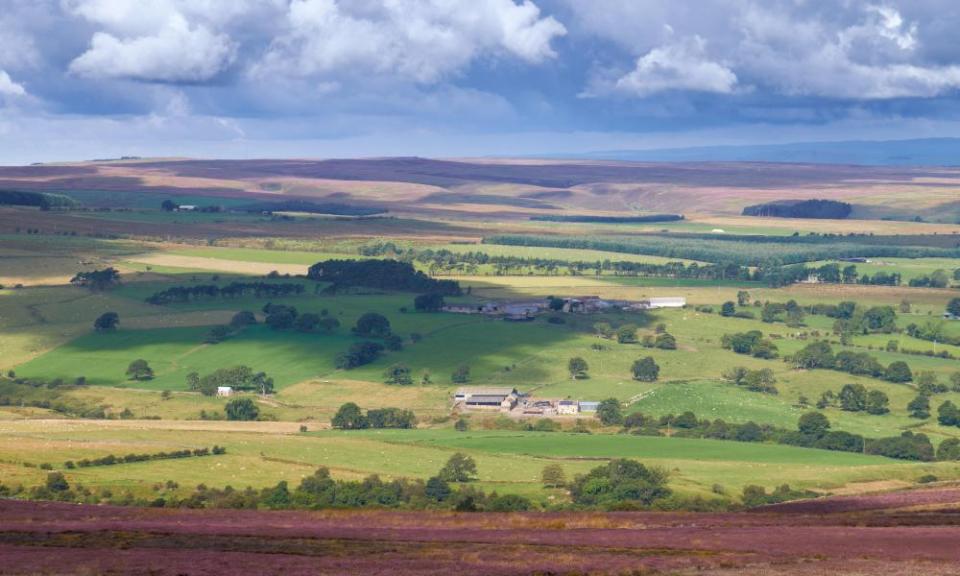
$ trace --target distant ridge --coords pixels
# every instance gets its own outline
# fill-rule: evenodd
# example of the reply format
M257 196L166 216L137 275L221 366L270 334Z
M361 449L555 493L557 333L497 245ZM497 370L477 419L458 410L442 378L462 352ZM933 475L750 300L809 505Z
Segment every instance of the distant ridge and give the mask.
M960 166L960 138L930 138L920 139L869 141L803 142L784 144L756 145L729 145L641 150L616 150L589 152L580 154L556 155L551 157L575 159L594 159L655 162L702 162L707 161L730 162L781 162L886 166Z

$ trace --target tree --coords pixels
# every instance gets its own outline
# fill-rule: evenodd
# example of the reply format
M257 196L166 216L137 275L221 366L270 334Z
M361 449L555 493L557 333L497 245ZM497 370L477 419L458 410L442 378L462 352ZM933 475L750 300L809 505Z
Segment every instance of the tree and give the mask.
M607 426L623 424L623 416L620 402L615 398L609 398L600 402L597 408L597 415L603 425Z
M635 325L631 324L625 324L618 329L616 334L618 343L624 344L637 342L637 329Z
M936 455L936 459L942 461L951 461L960 460L960 439L956 438L948 438L941 442L937 449Z
M469 428L469 424L467 420L461 417L457 421L454 425L454 430L461 432L467 431Z
M888 366L884 375L884 379L891 382L900 383L910 382L913 379L911 370L905 362L901 361L895 361Z
M928 397L925 395L920 394L915 397L907 406L908 413L911 418L922 419L930 418L930 405Z
M545 487L554 488L563 487L566 483L566 476L563 467L560 465L555 463L553 464L549 464L543 468L541 475L542 482Z
M161 204L161 209L168 212L171 212L175 210L179 207L177 203L173 202L170 198L164 200Z
M346 430L363 429L368 427L368 423L359 406L351 401L342 405L332 419L331 422L332 427Z
M736 303L732 301L727 301L722 304L721 308L720 315L724 317L731 317L735 315L736 311Z
M442 502L448 499L451 495L452 491L449 485L445 480L438 476L433 476L428 479L425 485L424 493L427 498L438 502Z
M139 381L151 380L154 375L152 368L148 364L146 360L142 359L137 359L130 363L126 371L126 375L129 379Z
M612 338L614 334L614 330L610 324L606 322L598 322L593 325L593 329L598 337L608 339Z
M574 357L569 359L568 364L568 371L572 379L582 379L586 378L589 367L588 363L581 357Z
M749 371L744 379L743 383L750 391L774 394L778 393L776 386L776 379L773 370L769 368L765 368L755 371Z
M656 338L655 343L655 347L659 349L668 350L676 350L677 348L676 338L672 335L665 332L660 334Z
M451 382L458 384L463 384L469 382L470 376L470 370L469 366L465 364L461 364L453 373L451 377Z
M653 382L657 380L659 376L660 369L653 357L647 357L634 361L631 370L635 380L646 382Z
M66 492L69 488L69 484L63 474L59 472L52 472L47 474L46 484L45 485L47 489L53 492Z
M256 324L256 318L253 312L247 310L243 310L233 315L230 322L230 326L235 329L239 329L249 325L253 325Z
M194 371L189 373L186 378L187 389L191 391L200 391L200 384L201 380L198 372Z
M889 412L889 398L885 393L879 390L871 390L867 393L865 409L868 414L875 415L882 415Z
M475 479L477 474L477 470L476 463L473 458L461 452L457 452L450 457L438 475L442 479L447 482L468 482Z
M403 364L398 363L388 367L384 374L385 383L396 385L408 385L412 384L411 371L409 367Z
M946 311L950 314L954 316L960 316L960 298L952 298L948 303L946 307Z
M274 380L267 376L266 372L258 372L250 380L252 387L263 396L274 393Z
M829 431L831 424L826 416L818 412L807 412L801 416L798 422L798 428L799 432L805 435L813 436L818 438L823 436Z
M797 368L807 369L824 368L833 368L835 360L832 349L829 343L821 341L817 341L808 345L797 353L793 359Z
M312 332L319 326L320 320L320 316L314 313L305 313L296 317L292 324L293 328L298 331L307 333Z
M739 290L737 294L737 304L742 307L748 306L750 302L750 293L744 290Z
M860 384L847 384L842 387L838 396L841 409L845 411L857 412L865 410L866 406L867 395L866 388Z
M227 420L236 421L251 421L256 420L259 415L259 409L251 398L236 398L227 402L224 408Z
M362 315L357 321L353 330L357 335L379 338L385 337L391 334L391 326L389 320L381 314L369 312Z
M426 312L435 312L441 310L445 304L443 295L436 293L429 293L416 296L414 300L414 306L417 311Z
M112 312L107 312L100 315L94 322L94 329L98 332L106 332L115 330L120 321L118 313Z
M938 408L938 421L941 425L948 426L956 426L960 425L960 409L952 402L948 400L941 404Z

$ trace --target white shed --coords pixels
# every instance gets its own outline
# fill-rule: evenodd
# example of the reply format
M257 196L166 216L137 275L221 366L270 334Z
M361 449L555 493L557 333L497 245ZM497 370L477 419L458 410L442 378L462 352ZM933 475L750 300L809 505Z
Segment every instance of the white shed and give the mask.
M219 386L217 389L217 397L227 397L231 396L233 392L232 387L226 386Z

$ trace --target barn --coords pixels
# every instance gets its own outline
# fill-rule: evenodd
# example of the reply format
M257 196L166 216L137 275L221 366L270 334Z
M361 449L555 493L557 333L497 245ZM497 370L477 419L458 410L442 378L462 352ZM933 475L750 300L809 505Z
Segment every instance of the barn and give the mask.
M516 388L504 387L477 387L462 387L457 390L454 397L454 402L468 409L487 410L510 410L516 405L519 394Z

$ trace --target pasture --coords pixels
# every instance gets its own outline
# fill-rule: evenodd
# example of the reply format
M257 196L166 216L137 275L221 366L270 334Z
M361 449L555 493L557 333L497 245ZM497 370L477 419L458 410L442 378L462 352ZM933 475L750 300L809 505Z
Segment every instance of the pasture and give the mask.
M546 464L559 463L570 478L616 456L636 459L671 471L671 487L683 494L709 496L717 483L736 493L744 484L755 483L771 488L783 483L825 491L881 480L909 482L931 471L944 478L960 476L960 465L953 463L911 463L870 456L772 445L675 438L657 438L627 435L484 431L455 432L448 429L343 432L331 431L296 433L294 426L282 423L245 423L134 421L79 422L67 420L0 421L0 467L5 483L38 483L46 472L36 467L46 462L65 472L70 480L91 487L149 495L154 485L174 478L186 491L201 483L211 486L264 487L285 479L294 484L320 466L329 467L335 477L355 480L374 473L386 478L426 478L435 473L452 453L460 450L477 460L479 476L476 487L523 494L539 499L558 496L558 492L541 487L540 472ZM208 447L215 444L227 447L227 455L177 460L167 460L63 470L63 461L106 456Z

